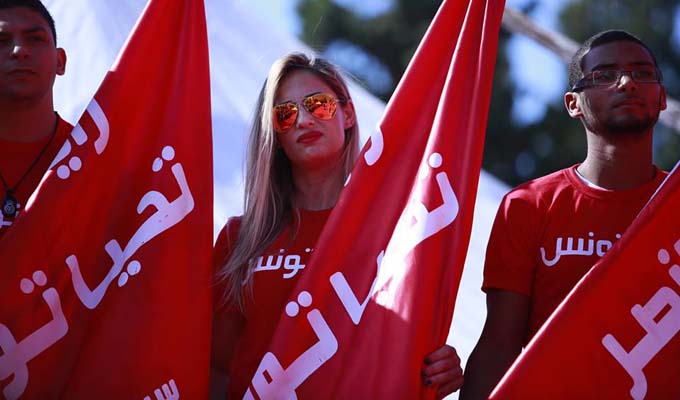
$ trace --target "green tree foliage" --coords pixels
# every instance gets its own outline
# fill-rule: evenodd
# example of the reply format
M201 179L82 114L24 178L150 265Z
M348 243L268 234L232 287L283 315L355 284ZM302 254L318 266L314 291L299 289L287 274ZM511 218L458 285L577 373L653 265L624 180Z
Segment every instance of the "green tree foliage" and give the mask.
M391 94L440 4L440 0L394 0L390 10L376 16L363 16L330 0L299 0L298 8L303 24L302 40L320 50L363 82L367 88L386 101ZM586 147L585 136L580 122L568 117L560 97L548 105L544 117L538 122L526 125L513 119L511 111L522 90L511 78L509 64L510 57L508 43L513 35L501 30L489 117L483 167L502 180L512 185L568 166L583 160ZM669 94L677 98L680 90L680 43L673 42L673 18L678 7L677 0L573 0L563 8L560 16L561 32L579 42L599 31L614 28L626 29L639 36L653 49L661 65ZM655 160L662 168L669 169L678 158L680 135L658 125L655 138ZM363 57L370 57L389 75L388 83L381 85L366 63L356 62ZM535 0L524 9L531 15L532 8L541 0ZM531 60L526 60L527 68L531 68Z
M410 60L439 6L439 0L420 0L416 1L402 0L397 1L390 11L376 17L366 18L329 0L300 0L298 7L303 23L302 40L313 48L324 49L335 42L341 41L353 44L363 51L379 60L388 71L392 79L392 85L383 89L374 87L370 80L364 79L364 84L375 94L385 100L389 97ZM364 71L353 68L349 59L340 65L360 79L365 78Z
M572 2L562 10L560 21L562 30L575 40L581 42L601 30L610 29L624 29L636 35L652 49L663 73L667 94L676 99L680 99L680 37L674 30L680 30L680 26L674 26L675 17L680 13L680 3L676 0L601 0L595 1L580 0ZM655 161L661 168L669 170L678 161L680 152L680 132L675 132L658 123L655 130L654 157Z

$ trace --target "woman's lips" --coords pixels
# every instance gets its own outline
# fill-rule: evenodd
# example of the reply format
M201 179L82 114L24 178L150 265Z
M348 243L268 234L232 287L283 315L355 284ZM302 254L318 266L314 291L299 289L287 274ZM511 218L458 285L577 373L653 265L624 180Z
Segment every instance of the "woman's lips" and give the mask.
M299 143L305 144L313 142L322 136L323 135L319 132L315 131L311 132L308 132L303 134L298 137L296 142Z

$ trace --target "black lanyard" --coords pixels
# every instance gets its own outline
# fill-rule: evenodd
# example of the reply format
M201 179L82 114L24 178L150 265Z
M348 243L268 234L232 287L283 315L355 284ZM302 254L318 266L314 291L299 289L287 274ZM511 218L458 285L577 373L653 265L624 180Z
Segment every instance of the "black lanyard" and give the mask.
M51 143L57 131L59 120L59 116L55 113L56 120L52 134L47 142L21 177L12 187L10 187L0 172L0 181L2 182L5 193L5 195L2 201L2 213L5 218L14 218L17 216L20 205L14 195L15 192L24 180L26 178L42 157Z

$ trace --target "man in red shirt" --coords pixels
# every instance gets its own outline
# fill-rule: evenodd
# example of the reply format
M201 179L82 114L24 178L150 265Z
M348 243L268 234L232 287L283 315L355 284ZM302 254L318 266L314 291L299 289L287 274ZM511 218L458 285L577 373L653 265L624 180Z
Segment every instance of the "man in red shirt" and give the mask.
M624 31L606 31L589 38L575 54L569 68L570 90L563 96L569 116L581 120L586 133L588 149L586 158L582 163L523 184L506 195L499 209L488 245L485 265L483 289L487 294L487 319L478 343L468 361L461 399L486 399L523 348L579 280L617 241L666 176L652 162L652 141L653 129L660 113L666 106L666 94L656 60L648 47L637 38Z
M0 185L0 239L4 236L19 215L58 151L72 127L55 113L53 105L53 86L56 75L61 75L65 72L66 55L63 49L56 47L56 33L53 19L40 0L0 0Z

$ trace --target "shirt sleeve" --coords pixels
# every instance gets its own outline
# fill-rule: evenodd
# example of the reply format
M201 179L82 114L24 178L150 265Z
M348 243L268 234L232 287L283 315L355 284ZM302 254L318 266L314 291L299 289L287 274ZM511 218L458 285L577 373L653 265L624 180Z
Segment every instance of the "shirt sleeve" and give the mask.
M540 225L538 217L539 213L537 202L530 198L524 190L516 190L505 196L498 210L487 247L484 270L484 276L482 290L486 292L490 289L508 290L529 296L531 295L535 271L535 263L538 239L537 235Z

